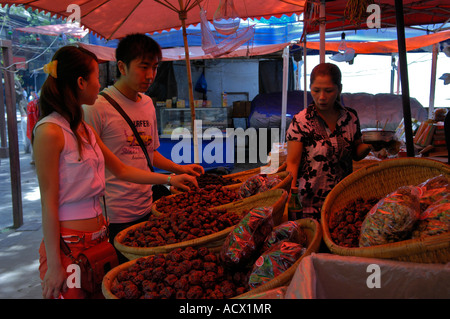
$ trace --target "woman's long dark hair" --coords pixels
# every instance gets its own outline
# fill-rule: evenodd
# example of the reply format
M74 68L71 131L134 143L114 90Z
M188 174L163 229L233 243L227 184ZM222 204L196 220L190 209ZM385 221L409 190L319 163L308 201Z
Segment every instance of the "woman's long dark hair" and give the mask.
M57 73L55 78L49 74L42 87L39 101L40 107L40 119L54 112L57 112L68 120L72 131L76 137L80 154L82 153L81 138L78 132L78 128L83 119L83 110L78 100L77 87L77 79L81 77L87 80L92 70L92 61L98 62L96 55L89 51L83 48L75 46L65 46L57 50L52 59L57 61Z

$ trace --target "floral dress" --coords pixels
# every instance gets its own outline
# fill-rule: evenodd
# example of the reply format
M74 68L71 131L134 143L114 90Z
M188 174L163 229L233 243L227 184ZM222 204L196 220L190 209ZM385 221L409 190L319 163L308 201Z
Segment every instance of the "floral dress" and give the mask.
M361 138L360 124L356 111L352 109L338 105L340 111L340 115L333 133L316 111L314 104L311 104L305 109L295 115L287 131L286 136L286 141L300 141L303 145L303 151L297 177L300 200L303 206L303 212L305 217L312 217L320 220L320 213L322 205L327 195L335 185L352 172L353 168L353 156L356 146L355 141Z

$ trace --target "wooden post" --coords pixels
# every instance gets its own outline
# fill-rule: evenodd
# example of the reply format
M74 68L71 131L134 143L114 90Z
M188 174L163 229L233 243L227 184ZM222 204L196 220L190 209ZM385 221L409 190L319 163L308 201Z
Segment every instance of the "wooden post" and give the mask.
M198 134L196 125L196 119L194 102L193 93L193 88L191 68L190 62L189 47L187 37L186 26L185 22L187 15L187 11L180 11L179 16L182 23L182 28L184 44L185 53L185 57L187 72L188 81L189 97L189 104L191 115L191 125L193 145L194 159L194 163L198 164L200 161L199 157Z
M13 211L13 227L17 228L23 225L23 216L22 203L21 184L20 163L19 156L18 135L16 109L15 87L14 76L15 66L9 67L13 63L12 48L12 44L10 40L0 40L1 50L2 48L3 66L6 68L3 73L5 82L5 95L7 119L8 131L10 168L12 201Z

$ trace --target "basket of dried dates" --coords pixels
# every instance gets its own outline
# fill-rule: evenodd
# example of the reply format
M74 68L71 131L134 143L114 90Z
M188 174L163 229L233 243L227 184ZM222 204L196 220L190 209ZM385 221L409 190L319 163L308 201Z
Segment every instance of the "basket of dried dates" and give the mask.
M450 261L450 166L438 161L422 158L396 158L382 161L362 168L346 177L331 190L322 206L321 219L324 241L332 253L339 255L380 258L425 263L446 263Z
M196 205L179 208L174 208L169 212L162 214L152 214L147 221L132 226L118 233L115 238L114 245L123 255L130 259L134 259L158 253L167 253L174 249L188 247L207 247L214 251L220 247L228 234L247 212L255 207L270 207L273 211L274 222L278 225L281 221L287 199L287 192L281 189L275 189L267 192L219 206Z
M168 213L177 210L184 209L187 207L204 207L208 208L223 205L274 189L285 189L289 194L292 181L292 176L288 171L266 175L255 175L243 183L239 184L234 184L232 188L221 185L206 185L201 188L191 188L189 191L162 197L153 204L152 209L152 213L158 215Z
M196 178L198 185L199 188L203 188L207 186L208 185L219 185L224 186L229 189L233 189L238 188L238 187L242 182L241 180L237 179L229 178L225 178L219 175L210 173L205 173L203 174L202 174ZM171 185L170 190L172 194L178 194L184 191L178 189L172 186ZM196 187L189 183L188 186L192 187Z
M203 174L196 178L200 189L216 186L220 186L229 191L233 191L242 192L242 188L245 188L248 184L252 184L252 180L259 179L268 179L272 181L269 188L261 188L261 191L280 188L284 189L289 193L292 180L292 175L288 172L284 170L271 174L265 174L261 173L261 168L257 168L248 171L235 174L243 174L234 178L223 176L223 177L211 174ZM184 192L172 187L171 188L171 194L179 194Z
M230 190L221 185L207 185L203 188L197 188L189 190L189 191L162 197L153 203L152 209L152 213L156 215L166 214L175 211L183 210L188 207L197 208L206 208L223 205L240 199L240 197L235 190Z
M255 262L250 263L245 267L230 267L224 262L224 258L221 252L215 252L206 247L190 247L178 248L164 254L160 253L132 260L116 267L107 273L102 282L102 290L106 299L218 299L245 298L289 283L301 258L319 250L321 238L321 230L320 225L316 220L304 219L293 222L288 222L271 229L266 237L259 241L259 247L260 257L256 256ZM223 251L228 252L233 246L224 244ZM261 227L269 224L255 222Z

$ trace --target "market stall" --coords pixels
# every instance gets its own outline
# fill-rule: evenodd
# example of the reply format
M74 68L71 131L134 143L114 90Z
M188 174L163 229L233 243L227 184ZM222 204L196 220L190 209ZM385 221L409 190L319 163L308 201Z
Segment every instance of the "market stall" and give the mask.
M286 220L286 207L291 181L287 172L282 172L278 175L270 176L253 175L237 188L232 189L208 184L204 188L190 192L176 194L162 198L155 203L152 217L148 221L128 228L117 235L115 241L116 247L129 258L130 262L125 263L113 269L103 279L103 292L106 298L186 298L245 298L287 284L290 280L302 258L318 251L321 241L321 227L317 221L310 219L291 221ZM145 277L132 279L136 286L132 290L125 281L134 271L145 272L157 268Z
M217 185L213 182L199 189L164 197L155 202L148 221L125 230L116 237L117 248L128 254L131 260L110 270L103 279L102 291L106 298L138 299L179 298L197 299L266 298L275 289L281 289L282 293L276 295L282 298L318 298L322 296L342 297L339 283L330 284L338 293L321 295L312 290L313 294L298 294L310 288L312 275L323 278L318 267L311 267L312 258L327 259L329 254L323 254L322 240L334 256L329 263L340 262L344 281L352 270L354 256L367 258L356 262L364 267L372 263L387 264L401 271L424 270L433 280L418 280L417 285L426 285L432 282L440 286L432 292L443 291L441 296L446 297L449 270L441 265L450 262L449 189L450 168L446 164L419 158L387 160L361 168L343 180L329 193L323 206L320 221L307 218L288 220L287 215L291 182L288 173L262 174L251 172L236 188ZM364 212L347 209L356 202L364 204ZM381 230L390 231L403 224L409 228L385 234ZM379 214L385 203L393 210ZM345 292L353 292L356 287L350 284ZM421 288L423 298L432 296ZM391 297L398 298L404 296L394 292ZM392 260L388 264L378 258ZM388 200L395 196L402 200ZM381 234L378 241L371 240ZM358 296L371 298L371 294ZM421 263L417 268L413 263Z
M407 158L387 160L368 166L348 176L335 187L325 201L320 221L304 218L290 222L286 215L288 192L275 183L268 189L261 187L256 194L248 192L255 184L251 177L238 188L223 189L223 186L205 186L204 195L222 199L214 205L214 200L207 200L208 207L191 212L190 218L193 228L223 219L214 214L219 213L228 220L236 219L222 229L176 242L169 242L171 231L184 229L182 211L189 210L190 205L198 205L202 199L194 200L192 194L180 193L158 201L155 205L154 215L146 222L126 229L116 237L117 247L129 257L130 261L115 268L106 275L103 282L103 292L106 298L220 298L267 298L286 299L307 298L446 298L450 297L446 284L450 275L450 271L444 265L450 261L449 219L450 171L448 165L428 159ZM376 281L363 285L359 281L367 276L368 265L377 265L389 273L389 278L404 278L396 281L394 290L387 277L383 274L383 289L373 290ZM145 278L131 278L137 288L129 287L130 274L144 274L150 270L159 268L162 273L154 271ZM275 251L259 250L254 254L255 242L259 236L262 247L271 242ZM383 209L386 223L392 222L391 226L372 221L378 209ZM376 226L392 232L375 243ZM261 221L258 225L268 227L261 236L262 229L249 227L252 219ZM408 200L386 201L389 196L410 196ZM164 241L148 245L151 236L162 237ZM243 267L242 260L252 259L250 268ZM329 268L339 269L337 273L322 272ZM296 244L301 244L303 251L296 254ZM263 218L268 211L272 217L269 222ZM173 229L174 213L179 224ZM410 192L397 190L409 187ZM321 247L322 242L328 247L328 251ZM161 225L171 220L167 228ZM370 245L365 243L364 238L369 238ZM249 229L259 229L251 234ZM195 267L189 272L185 267ZM237 198L232 192L240 194ZM395 233L395 227L401 230Z

